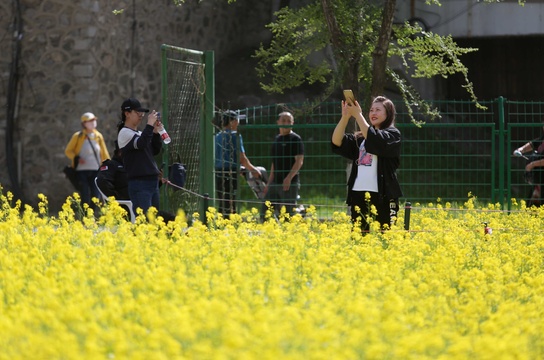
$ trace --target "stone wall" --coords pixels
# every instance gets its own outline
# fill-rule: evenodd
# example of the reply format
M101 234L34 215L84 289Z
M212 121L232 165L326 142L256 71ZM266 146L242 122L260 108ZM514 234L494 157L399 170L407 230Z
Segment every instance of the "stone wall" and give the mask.
M136 96L148 107L158 109L161 103L160 88L160 45L164 43L199 50L214 50L216 63L238 51L255 47L270 36L263 26L271 21L275 1L240 0L229 6L226 0L187 1L181 8L173 5L172 0L149 1L69 0L20 0L24 25L20 66L21 76L18 93L19 98L13 140L21 155L15 160L21 165L22 173L20 184L26 199L32 205L37 204L37 194L42 193L48 197L51 211L57 211L73 189L60 170L69 162L63 151L71 135L80 129L80 115L91 110L98 118L98 129L105 137L108 145L112 145L116 135L116 125L120 117L120 103L128 96ZM13 36L14 1L0 2L0 28L8 31L0 36L0 43L4 51L0 52L0 73L1 79L0 102L6 110L7 87L12 56ZM0 117L0 161L6 165L6 111ZM0 180L5 192L11 188L8 170L0 172ZM123 10L122 14L115 15L112 10Z

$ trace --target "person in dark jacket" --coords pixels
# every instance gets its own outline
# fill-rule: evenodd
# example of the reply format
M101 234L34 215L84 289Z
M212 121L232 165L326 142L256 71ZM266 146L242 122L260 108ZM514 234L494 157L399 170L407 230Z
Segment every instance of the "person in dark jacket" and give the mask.
M158 132L162 125L155 110L149 111L149 109L143 108L138 100L133 98L129 98L124 101L121 106L121 121L118 125L118 141L123 157L123 163L127 173L129 197L133 204L135 213L137 208L141 208L145 215L151 206L159 210L159 196L158 179L160 172L156 163L154 157L159 154L162 148L162 141ZM144 115L149 112L144 130L139 132L138 127L142 122Z
M108 197L112 196L119 200L130 200L128 188L128 176L123 164L122 152L119 148L117 140L115 142L115 148L112 159L105 160L100 167L97 178L97 184L101 191ZM165 222L173 221L175 219L175 215L163 210L158 210L157 216L162 216ZM157 180L160 188L162 182L162 172L161 174L161 180Z
M347 203L350 207L353 222L360 220L363 231L368 231L369 227L367 216L374 217L385 228L391 226L396 219L399 208L399 199L402 195L396 172L400 163L401 137L400 131L395 127L395 119L396 111L392 101L382 96L378 96L373 100L369 113L369 122L363 117L361 108L358 101L351 105L344 101L342 103L342 116L332 135L332 151L352 161L352 167L348 182L348 188ZM361 131L354 133L345 133L345 129L351 116L355 119ZM372 204L376 209L378 214L372 214L371 209Z

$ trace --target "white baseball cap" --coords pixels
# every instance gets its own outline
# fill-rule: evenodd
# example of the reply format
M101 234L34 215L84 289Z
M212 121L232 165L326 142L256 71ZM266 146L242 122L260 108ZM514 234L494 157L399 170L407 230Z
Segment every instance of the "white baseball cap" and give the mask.
M94 114L90 112L85 112L81 117L81 122L85 122L95 120L97 120L97 118Z

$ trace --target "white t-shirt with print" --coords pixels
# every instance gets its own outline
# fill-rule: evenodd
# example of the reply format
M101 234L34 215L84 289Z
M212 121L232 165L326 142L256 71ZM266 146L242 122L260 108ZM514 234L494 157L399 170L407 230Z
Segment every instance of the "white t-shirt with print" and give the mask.
M358 160L356 161L358 167L357 171L357 175L352 190L355 191L361 191L378 192L378 177L377 173L378 163L378 156L367 152L365 146L366 139L360 144Z

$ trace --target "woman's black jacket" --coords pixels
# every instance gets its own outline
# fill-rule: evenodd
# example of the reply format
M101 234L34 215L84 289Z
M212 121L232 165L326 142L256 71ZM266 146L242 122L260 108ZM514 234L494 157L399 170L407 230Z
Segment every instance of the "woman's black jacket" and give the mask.
M396 172L400 163L401 134L397 128L391 127L384 129L377 129L370 127L368 131L365 147L367 152L378 156L378 193L390 199L397 199L403 195L398 181ZM357 136L354 134L344 134L341 146L337 146L331 142L333 152L346 158L352 161L352 169L347 183L348 187L347 204L352 206L352 190L358 170L357 160L359 155L359 147L364 139L363 135Z

